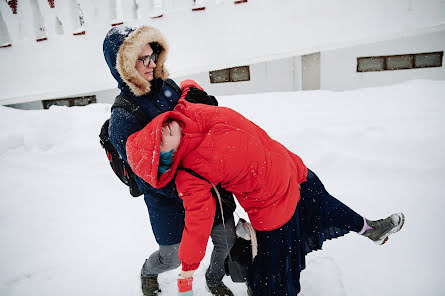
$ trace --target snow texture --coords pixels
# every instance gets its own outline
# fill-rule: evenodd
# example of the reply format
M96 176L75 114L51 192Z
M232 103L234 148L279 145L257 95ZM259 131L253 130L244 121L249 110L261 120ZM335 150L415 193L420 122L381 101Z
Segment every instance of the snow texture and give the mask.
M445 284L442 273L445 260L443 253L445 221L442 217L445 204L443 182L445 175L445 81L412 81L398 85L341 92L319 91L256 94L219 97L220 105L234 108L261 126L274 138L302 157L306 164L321 178L329 192L369 219L383 218L394 212L404 211L407 220L401 232L393 235L385 245L379 246L354 233L325 243L324 249L307 255L307 268L301 273L302 295L354 296L359 295L445 295ZM150 226L146 207L142 198L131 198L127 189L115 176L100 145L98 136L101 125L109 116L110 104L96 104L83 107L52 107L48 110L24 111L0 106L0 296L142 295L139 286L139 272L145 258L157 248ZM204 276L212 246L210 241L206 257L195 275L194 295L211 295L206 291ZM161 275L159 279L164 295L176 295L177 269ZM223 281L238 295L247 295L244 284L235 284L226 277Z

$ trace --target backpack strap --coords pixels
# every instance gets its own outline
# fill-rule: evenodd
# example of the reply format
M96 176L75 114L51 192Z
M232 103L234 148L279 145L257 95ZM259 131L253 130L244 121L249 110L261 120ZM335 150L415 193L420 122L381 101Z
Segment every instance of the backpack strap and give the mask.
M129 112L134 116L135 116L139 123L143 126L147 125L149 121L145 113L140 105L139 105L129 97L123 94L119 94L116 98L114 103L111 108L112 111L115 108L121 108Z

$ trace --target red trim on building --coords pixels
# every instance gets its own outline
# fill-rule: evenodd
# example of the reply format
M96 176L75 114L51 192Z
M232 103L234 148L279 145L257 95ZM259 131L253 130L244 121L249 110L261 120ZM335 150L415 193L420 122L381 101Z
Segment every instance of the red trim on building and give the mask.
M81 31L83 32L73 33L74 36L85 35L86 33L86 31Z
M50 8L55 8L55 3L54 2L56 1L52 0L48 0L48 1Z
M38 42L49 40L45 37L41 38L35 40Z
M233 4L237 4L246 3L249 1L247 0L238 0L233 2L235 3Z
M0 48L5 48L10 47L13 45L11 44L4 44L6 45L1 45Z
M7 0L7 3L10 7L13 13L13 14L17 14L17 12L18 0L9 0L9 1Z
M200 11L205 10L205 7L201 7L197 8L192 8L192 11Z

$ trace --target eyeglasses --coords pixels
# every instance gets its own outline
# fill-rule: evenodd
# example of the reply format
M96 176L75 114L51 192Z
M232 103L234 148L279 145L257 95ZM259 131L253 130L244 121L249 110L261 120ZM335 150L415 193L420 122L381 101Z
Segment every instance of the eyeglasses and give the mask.
M156 64L159 56L159 54L155 52L154 51L152 55L147 55L141 58L136 59L142 61L144 66L147 67L149 66L151 60L152 61Z

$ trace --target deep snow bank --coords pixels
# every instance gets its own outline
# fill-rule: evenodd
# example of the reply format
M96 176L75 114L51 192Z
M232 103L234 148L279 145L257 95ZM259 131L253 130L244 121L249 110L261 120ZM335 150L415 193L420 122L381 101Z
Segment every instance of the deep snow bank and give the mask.
M399 85L342 92L322 91L256 94L218 98L221 105L232 107L260 125L275 138L300 155L308 166L317 173L332 194L369 218L381 218L393 212L404 211L408 218L404 230L381 248L354 234L326 243L323 250L309 255L306 269L302 275L302 295L442 295L445 289L441 274L445 261L442 251L444 240L439 231L445 227L445 222L441 218L444 205L445 147L445 82L413 81ZM131 198L126 189L115 177L98 142L98 135L101 124L109 115L110 105L97 104L84 107L53 107L49 110L25 111L0 107L0 295L10 296L45 295L140 295L138 273L145 257L156 249L143 200ZM175 295L177 269L159 277L164 295ZM209 261L209 251L196 275L194 295L210 295L205 290L204 273ZM246 295L243 284L234 284L226 277L225 282L234 289L236 295Z

